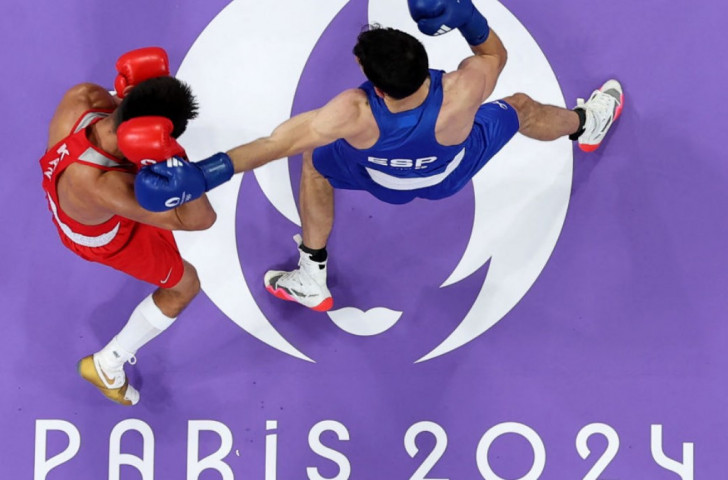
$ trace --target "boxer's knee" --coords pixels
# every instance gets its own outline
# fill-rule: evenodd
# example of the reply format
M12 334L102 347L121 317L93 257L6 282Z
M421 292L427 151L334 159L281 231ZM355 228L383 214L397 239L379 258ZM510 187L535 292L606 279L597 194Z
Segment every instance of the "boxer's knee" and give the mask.
M154 297L155 301L161 310L167 315L171 317L176 317L195 297L201 289L200 281L196 269L189 263L183 260L184 272L179 282L174 286L170 288L160 288L155 292Z
M512 95L503 99L505 101L515 109L519 116L519 118L523 115L525 116L532 110L535 103L531 97L524 93L519 92Z
M201 285L198 274L194 266L183 260L184 268L184 273L182 278L179 283L175 287L186 297L190 300L196 296L201 289Z
M503 99L506 102L513 107L517 114L519 122L520 129L528 128L528 125L531 123L537 104L531 97L524 93L519 92Z

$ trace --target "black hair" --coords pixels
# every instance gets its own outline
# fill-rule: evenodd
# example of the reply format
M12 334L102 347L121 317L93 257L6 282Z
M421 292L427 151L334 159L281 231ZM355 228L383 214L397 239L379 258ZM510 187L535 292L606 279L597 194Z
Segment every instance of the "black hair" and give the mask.
M428 66L428 56L422 43L412 36L402 31L391 28L383 28L378 25L369 25L358 37L358 41L353 50L354 55L358 58L366 77L378 88L388 95L396 99L402 99L412 94L419 89L429 75Z
M172 121L173 125L172 137L177 138L185 131L188 121L196 117L198 112L198 104L189 86L183 82L171 76L162 76L146 80L133 87L124 98L114 114L115 129L123 122L132 118L147 116L160 116L168 118Z

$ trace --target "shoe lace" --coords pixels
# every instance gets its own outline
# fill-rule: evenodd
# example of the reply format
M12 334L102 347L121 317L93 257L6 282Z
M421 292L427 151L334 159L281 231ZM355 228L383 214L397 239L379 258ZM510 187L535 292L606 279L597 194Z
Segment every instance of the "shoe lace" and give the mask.
M318 268L318 263L307 261L302 257L299 261L297 269L283 273L276 284L284 286L301 294L312 294L314 290L318 292L319 286L315 277L309 269Z
M303 268L299 263L299 268L285 273L281 277L277 283L279 284L283 282L291 286L296 286L300 288L304 285L304 281L301 277Z
M585 102L583 98L577 98L577 107L583 108L587 113L584 129L587 134L595 132L604 126L609 120L614 107L613 102L616 100L610 95L601 91L597 90L590 96L589 100Z
M594 95L589 99L589 105L595 107L599 109L604 109L608 112L610 112L614 105L615 100L613 96L607 93L599 91L596 91Z

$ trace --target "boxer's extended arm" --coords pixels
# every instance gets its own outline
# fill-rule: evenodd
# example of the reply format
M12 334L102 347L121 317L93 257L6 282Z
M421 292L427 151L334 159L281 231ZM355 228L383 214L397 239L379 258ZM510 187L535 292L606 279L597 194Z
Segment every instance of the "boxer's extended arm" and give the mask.
M58 106L50 123L49 132L48 148L49 148L71 133L71 130L81 115L88 110L114 110L118 105L119 99L114 97L102 86L91 83L83 83L73 87L66 92Z
M300 114L282 123L271 135L237 147L226 153L221 152L199 162L189 163L173 159L144 167L137 175L135 181L135 195L140 205L153 212L161 212L193 200L203 193L229 180L234 173L248 171L274 160L297 154L332 142L340 138L353 138L362 130L363 111L361 94L352 89L338 95L322 108Z
M235 173L248 171L277 159L299 154L317 147L328 144L340 138L346 138L359 133L362 110L359 105L358 92L353 89L342 92L320 109L310 111L294 116L280 125L268 136L229 150L226 154L231 158Z
M105 209L110 213L122 216L138 222L169 230L185 230L190 231L206 229L213 225L217 215L204 194L197 199L163 212L152 212L142 208L135 198L134 185L134 176L128 173L111 171L99 176L98 180L87 187L84 193L87 199Z

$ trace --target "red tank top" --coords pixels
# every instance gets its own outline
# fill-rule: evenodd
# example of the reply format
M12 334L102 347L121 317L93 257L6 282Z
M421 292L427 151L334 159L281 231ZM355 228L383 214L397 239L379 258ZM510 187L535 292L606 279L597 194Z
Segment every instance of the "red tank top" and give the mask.
M137 222L116 215L100 225L86 225L73 220L61 210L57 192L57 180L65 169L73 163L79 163L106 171L122 171L134 173L136 167L132 164L124 164L91 143L87 136L87 129L96 122L108 116L111 112L107 110L85 112L75 124L70 135L48 149L40 161L43 178L42 186L46 194L50 211L62 241L68 248L86 259L95 260L111 255L125 246L136 228Z

